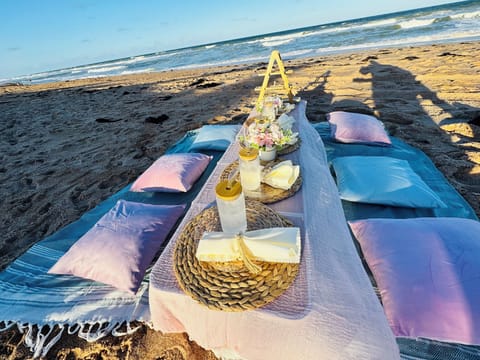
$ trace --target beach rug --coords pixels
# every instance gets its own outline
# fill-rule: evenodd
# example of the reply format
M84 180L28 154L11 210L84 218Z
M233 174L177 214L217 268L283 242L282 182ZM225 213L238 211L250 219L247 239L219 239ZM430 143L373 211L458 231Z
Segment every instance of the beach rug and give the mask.
M153 193L129 192L130 185L86 213L78 220L33 246L0 274L0 332L17 325L21 332L27 332L25 342L33 353L33 357L45 356L49 350L60 338L64 330L71 334L77 334L88 341L95 341L109 334L116 336L132 333L137 329L130 324L136 320L150 325L150 315L148 303L148 293L149 269L135 295L101 283L70 276L51 275L47 272L66 251L121 199L142 203L170 205L187 204L187 208L208 178L220 157L223 155L223 151L210 150L204 152L214 157L203 174L187 193ZM190 131L177 143L169 149L167 153L187 152L196 136L198 131Z
M341 157L354 156L386 156L398 159L407 160L411 167L442 200L447 207L427 208L414 208L378 205L342 200L342 204L347 220L356 220L372 218L391 218L395 219L425 217L458 217L479 220L471 207L463 198L448 182L443 175L423 152L394 137L390 137L392 142L392 146L375 146L360 144L345 144L337 142L330 136L330 128L328 123L313 124L323 141L329 162ZM468 345L440 341L424 338L411 339L398 337L397 341L402 359L411 360L437 360L458 359L467 360L480 359L480 346ZM373 277L371 277L373 286L375 287ZM371 274L367 266L366 271ZM380 290L376 289L377 295Z
M421 178L441 199L447 207L427 208L414 208L387 206L341 200L347 220L354 220L370 218L402 218L425 217L457 217L478 219L473 209L455 189L422 151L411 146L397 138L390 137L393 146L375 146L360 144L348 144L336 142L330 135L330 129L327 122L313 124L323 141L329 162L339 157L356 156L386 156L398 159L407 160L410 166Z

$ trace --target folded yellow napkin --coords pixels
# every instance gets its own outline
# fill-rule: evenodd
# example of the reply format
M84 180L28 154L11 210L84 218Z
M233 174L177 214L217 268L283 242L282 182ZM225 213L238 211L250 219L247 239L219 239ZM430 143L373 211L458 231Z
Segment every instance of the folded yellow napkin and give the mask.
M245 255L252 260L269 262L292 263L299 263L300 259L301 244L300 237L300 231L298 227L277 227L259 230L249 231L241 235L230 234L221 232L205 232L199 242L196 253L196 256L199 261L208 261L223 262L243 260Z
M273 187L278 188L285 190L290 189L297 179L299 175L300 171L299 165L292 165L291 160L286 160L277 164L264 172L262 182L263 182Z

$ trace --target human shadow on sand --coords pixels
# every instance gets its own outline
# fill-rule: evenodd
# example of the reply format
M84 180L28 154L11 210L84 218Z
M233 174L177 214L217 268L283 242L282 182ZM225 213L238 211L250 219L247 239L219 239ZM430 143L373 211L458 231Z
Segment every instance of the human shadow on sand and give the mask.
M479 165L469 159L467 151L474 150L478 151L480 143L480 109L458 102L450 103L440 98L437 93L418 80L414 74L407 70L399 67L370 60L369 64L360 69L360 73L370 77L354 79L355 82L371 82L372 96L375 106L375 113L383 122L396 124L411 125L402 129L402 134L405 140L413 145L418 146L433 158L440 150L459 166L450 180L458 182L467 191L461 195L466 196L472 205L478 201L471 192L480 192L480 174L473 170ZM462 124L471 130L468 137L451 130L445 125ZM427 137L422 137L415 125L417 120L427 127L421 129L432 134L434 139L438 139L435 143L431 144ZM436 121L427 111L428 106L441 113ZM445 165L437 161L436 165L440 168ZM439 141L443 147L439 147Z
M361 67L359 77L352 81L371 84L372 100L371 107L354 99L335 101L334 93L326 92L326 87L330 74L316 79L318 85L308 87L298 95L308 101L310 109L307 108L307 117L314 122L325 120L325 113L337 110L370 114L382 120L391 134L424 151L448 177L449 182L456 182L457 188L479 215L478 196L480 189L480 174L474 174L479 164L469 159L467 151L480 150L480 109L458 102L449 102L441 99L437 93L418 80L414 74L402 68L367 59L368 65ZM459 348L454 344L399 338L397 340L403 355L413 354L420 358L430 358L434 352L442 355L442 359L457 357L464 358L471 349L478 351L478 346L463 346ZM470 128L470 136L465 136L448 130L448 125L464 125ZM361 258L371 279L374 280L366 262ZM432 111L438 111L439 116L432 117ZM471 303L470 307L475 308L477 304Z

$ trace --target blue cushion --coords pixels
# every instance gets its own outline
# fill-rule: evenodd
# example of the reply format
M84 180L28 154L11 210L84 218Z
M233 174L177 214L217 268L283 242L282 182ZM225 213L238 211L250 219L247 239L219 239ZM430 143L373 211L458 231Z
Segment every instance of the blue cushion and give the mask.
M200 130L193 143L190 147L189 151L214 150L225 151L228 147L235 139L235 137L241 126L242 125L204 125Z
M336 158L332 162L337 178L337 183L341 199L356 202L389 205L393 206L419 208L434 208L446 206L436 193L414 172L407 161L394 158L379 156L350 156Z

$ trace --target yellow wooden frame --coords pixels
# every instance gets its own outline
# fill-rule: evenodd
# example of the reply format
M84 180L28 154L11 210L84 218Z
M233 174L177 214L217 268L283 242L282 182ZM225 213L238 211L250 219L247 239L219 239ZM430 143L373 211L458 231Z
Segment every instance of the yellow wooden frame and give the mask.
M292 86L290 85L286 74L292 72L290 71L285 72L285 68L279 52L278 50L274 50L271 54L267 68L266 73L264 74L260 74L260 77L264 75L264 79L261 87L255 89L260 92L257 100L256 105L257 109L261 109L264 99L265 95L269 90L276 91L283 91L288 97L290 103L293 103L293 97L294 95ZM283 81L283 86L277 87L268 87L269 80L271 75L280 75ZM278 72L272 72L275 61L278 67Z

